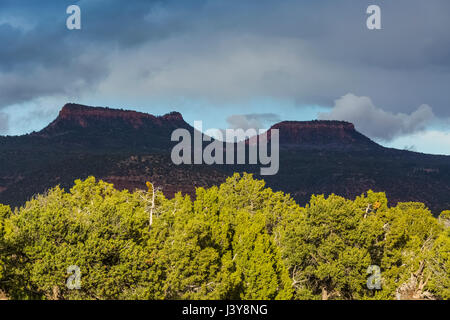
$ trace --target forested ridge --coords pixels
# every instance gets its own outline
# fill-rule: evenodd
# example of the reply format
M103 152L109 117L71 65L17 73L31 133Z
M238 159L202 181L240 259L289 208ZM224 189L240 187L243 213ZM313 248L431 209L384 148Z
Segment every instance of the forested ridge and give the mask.
M391 205L401 202L416 201L424 203L437 218L442 211L450 209L450 156L431 155L382 147L356 130L353 124L342 121L283 121L272 126L280 135L279 173L269 176L259 176L261 165L239 164L229 165L186 164L176 165L172 162L171 151L178 141L170 141L173 130L184 128L194 135L195 129L185 121L180 113L174 112L161 116L132 111L70 104L66 104L55 120L42 130L21 136L0 136L0 203L14 207L22 205L35 194L40 194L57 185L69 190L75 179L85 179L91 176L113 184L118 189L135 190L145 188L145 182L150 181L161 187L166 197L170 198L179 191L194 196L196 187L208 188L225 182L226 178L236 172L254 173L256 178L263 178L268 186L274 190L289 193L298 204L305 206L313 195L322 194L327 195L336 194L351 200L368 190L386 193ZM205 141L201 146L203 150L210 142Z
M113 185L91 177L77 181L68 192L57 186L44 194L38 195L19 208L0 205L0 295L8 299L450 299L450 211L443 211L438 218L434 217L424 204L416 202L399 203L390 207L384 193L370 191L352 200L335 195L314 195L305 207L301 207L287 194L266 188L264 180L256 180L249 174L235 174L223 184L209 188L197 187L195 198L179 193L168 200L155 184L147 183L148 190L116 190ZM380 288L368 288L369 266L378 266L381 272ZM67 269L72 266L79 268L79 289L67 287L71 274Z

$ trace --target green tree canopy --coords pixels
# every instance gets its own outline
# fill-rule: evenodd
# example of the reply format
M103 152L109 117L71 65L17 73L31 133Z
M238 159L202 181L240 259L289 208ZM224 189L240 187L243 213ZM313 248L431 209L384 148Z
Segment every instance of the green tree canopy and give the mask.
M0 204L0 290L10 298L21 299L450 299L450 288L450 211L444 211L437 220L423 204L410 202L389 206L385 193L369 191L353 200L334 195L315 195L305 207L300 207L289 195L266 188L264 181L255 179L249 174L235 174L222 184L208 189L197 188L194 199L180 193L169 199L150 182L146 191L119 191L110 184L91 177L83 181L78 180L68 192L58 187L36 197L14 211ZM379 288L369 288L367 284L373 270L371 266L380 267Z

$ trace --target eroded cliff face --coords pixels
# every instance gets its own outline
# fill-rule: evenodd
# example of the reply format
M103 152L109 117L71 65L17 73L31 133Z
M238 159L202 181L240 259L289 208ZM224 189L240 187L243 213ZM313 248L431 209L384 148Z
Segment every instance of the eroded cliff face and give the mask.
M136 129L152 129L165 127L171 129L180 127L185 128L189 126L184 120L181 114L177 112L172 112L162 116L155 116L150 114L127 110L121 110L102 107L92 107L75 104L66 104L61 110L57 118L45 128L36 134L41 135L47 135L56 134L61 131L77 128L102 127L106 125L112 127L115 125L117 129L128 127Z
M271 129L279 129L280 145L284 146L305 148L309 147L318 148L347 148L358 149L379 148L380 146L355 130L354 124L342 121L283 121L272 126ZM270 136L270 131L268 135Z

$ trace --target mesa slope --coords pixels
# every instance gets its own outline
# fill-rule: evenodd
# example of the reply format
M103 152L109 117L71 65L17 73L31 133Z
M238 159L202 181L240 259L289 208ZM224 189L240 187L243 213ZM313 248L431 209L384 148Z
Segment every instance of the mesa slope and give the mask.
M41 193L58 184L65 188L72 186L74 180L92 175L114 184L119 189L145 188L145 181L152 181L161 188L166 195L170 196L179 191L192 195L196 187L220 184L234 172L249 172L265 180L270 188L290 193L301 205L305 204L313 194L337 194L351 199L370 189L385 192L394 206L397 202L412 201L424 202L437 216L442 210L450 208L450 156L430 155L382 147L357 131L351 123L339 121L287 121L276 124L272 127L280 130L280 170L276 176L258 176L260 166L240 165L209 166L205 165L174 165L170 158L170 151L175 143L170 140L171 133L178 128L195 131L177 111L159 117L140 112L66 104L54 121L41 131L21 136L0 137L0 203L21 206L36 193Z

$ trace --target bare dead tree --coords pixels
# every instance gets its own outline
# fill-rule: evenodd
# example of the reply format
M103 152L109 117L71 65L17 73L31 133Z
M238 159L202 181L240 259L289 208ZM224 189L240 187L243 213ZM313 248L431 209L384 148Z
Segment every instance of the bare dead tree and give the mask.
M150 182L146 182L146 185L148 189L144 196L141 195L141 200L142 198L145 202L145 210L149 215L149 229L150 229L153 223L153 216L156 205L155 202L157 192L158 192L159 188L155 188L153 184Z

